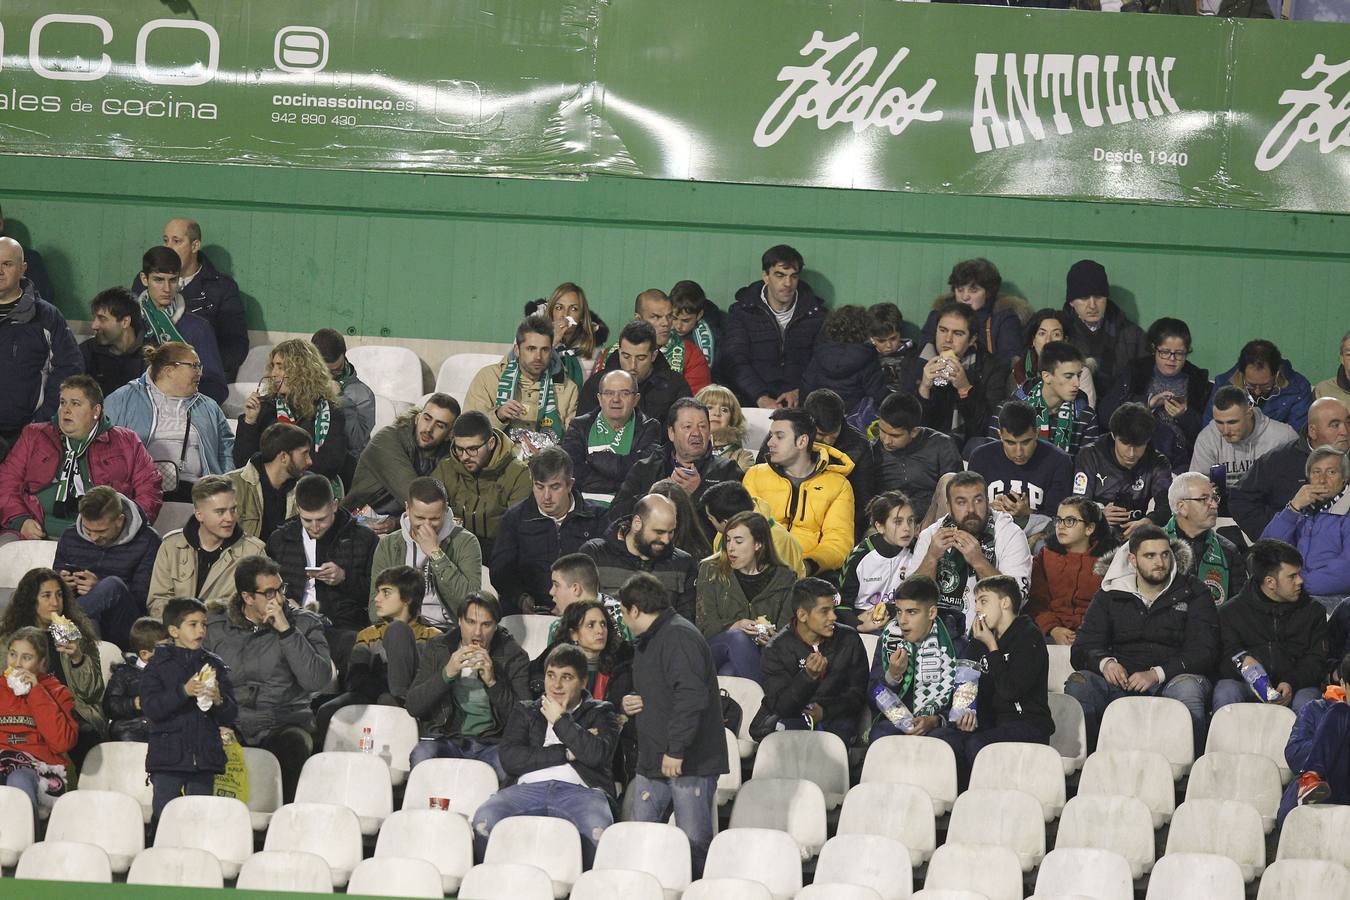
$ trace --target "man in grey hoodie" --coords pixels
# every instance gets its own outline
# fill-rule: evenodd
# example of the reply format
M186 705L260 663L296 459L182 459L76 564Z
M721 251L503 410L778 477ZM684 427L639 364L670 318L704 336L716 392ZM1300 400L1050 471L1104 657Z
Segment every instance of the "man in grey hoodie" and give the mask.
M1234 385L1226 385L1216 392L1213 403L1212 419L1197 436L1189 471L1202 473L1218 483L1221 476L1227 491L1237 486L1258 457L1297 438L1297 434L1288 424L1267 417L1253 402L1245 390Z

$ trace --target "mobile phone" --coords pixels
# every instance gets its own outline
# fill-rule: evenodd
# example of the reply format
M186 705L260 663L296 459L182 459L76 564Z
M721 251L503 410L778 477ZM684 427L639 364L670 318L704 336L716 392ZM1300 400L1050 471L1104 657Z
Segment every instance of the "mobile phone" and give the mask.
M312 576L322 571L321 567L305 567L304 571L308 575Z

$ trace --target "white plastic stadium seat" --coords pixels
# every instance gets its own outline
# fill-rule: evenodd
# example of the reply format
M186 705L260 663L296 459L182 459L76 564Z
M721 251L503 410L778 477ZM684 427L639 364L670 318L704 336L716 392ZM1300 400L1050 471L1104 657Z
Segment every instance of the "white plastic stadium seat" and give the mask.
M1337 863L1325 860L1302 860L1282 859L1275 862L1268 867L1262 876L1257 900L1304 900L1318 896L1343 898L1350 897L1350 869Z
M114 874L125 874L134 858L144 847L144 824L140 804L130 796L112 791L96 790L75 790L59 796L47 824L46 840L82 842L98 845L107 853Z
M836 835L875 835L891 838L907 849L912 868L918 868L930 857L936 846L935 823L931 798L923 789L915 785L876 781L862 783L852 788L846 796L836 825Z
M744 878L722 877L712 877L693 882L688 890L682 895L682 900L774 900L774 896L766 886L758 882Z
M1035 896L1062 894L1080 895L1096 900L1133 900L1133 881L1130 864L1120 855L1109 850L1080 848L1062 849L1057 848L1046 855L1037 872Z
M316 854L326 862L331 872L331 887L345 887L352 871L362 858L362 837L356 813L346 807L328 803L297 803L282 806L274 813L268 828L264 846L264 850L295 851Z
M1335 862L1350 867L1350 841L1345 840L1350 831L1350 806L1329 805L1298 806L1288 814L1282 826L1276 859L1321 859Z
M620 869L642 871L655 877L668 898L673 900L689 885L691 878L691 860L688 840L684 832L675 826L663 823L641 822L616 822L605 830L600 840L593 865L594 870Z
M762 687L752 679L718 675L719 688L725 690L740 707L742 711L742 720L737 734L741 759L748 759L756 753L757 742L749 736L750 724L763 701L764 695Z
M106 790L128 795L136 799L141 808L143 822L149 824L153 809L153 792L147 781L145 768L147 744L143 742L121 741L106 741L91 748L80 772L78 785L81 790ZM113 645L109 645L120 655L120 651ZM100 652L104 648L100 641Z
M1288 707L1270 703L1234 703L1221 707L1212 717L1206 741L1205 752L1252 753L1268 757L1277 765L1282 785L1288 784L1292 776L1283 753L1297 716Z
M0 829L0 867L10 868L16 865L22 852L34 843L35 837L31 802L23 791L15 787L4 785L0 787Z
M392 784L396 786L404 783L409 773L409 755L416 746L419 738L417 721L401 707L372 704L341 707L332 717L322 750L326 752L359 752L363 728L370 727L375 746L372 754L388 761Z
M1265 867L1265 840L1260 816L1254 808L1238 801L1222 800L1188 800L1178 807L1172 819L1168 835L1166 853L1199 853L1220 855L1230 858L1241 867L1243 880L1249 882L1260 876Z
M444 896L441 875L434 864L423 859L390 856L363 860L354 870L347 886L347 894L407 898L426 898L436 900Z
M333 893L333 876L325 859L314 853L299 851L272 851L256 852L243 863L236 887L242 890L284 892Z
M117 645L107 641L99 640L97 645L100 668L105 685L108 683L113 667L125 663L125 656Z
M1174 780L1179 780L1187 774L1195 758L1192 721L1186 707L1179 701L1165 697L1139 696L1126 696L1109 703L1102 718L1098 742L1098 750L1140 749L1161 752L1171 765Z
M546 872L551 881L555 898L565 898L582 869L580 837L574 825L562 819L543 816L514 816L499 821L492 829L484 858L485 863L506 863L524 860Z
M410 404L405 401L390 398L380 394L375 394L375 414L372 429L372 434L389 425L393 424L397 418L410 408Z
M258 382L268 375L269 359L274 345L268 344L261 344L250 347L236 375L239 382Z
M259 381L239 381L227 385L227 396L221 406L222 412L230 423L237 425L237 419L243 412L248 398L259 388Z
M911 894L911 900L989 900L985 894L974 891L954 889L926 889Z
M744 783L734 802L729 828L774 829L788 833L797 843L800 849L801 859L808 860L819 852L826 839L826 812L824 796L818 785L805 779L771 778L754 778Z
M1175 792L1171 766L1161 754L1143 750L1123 750L1111 751L1099 750L1087 759L1080 777L1076 795L1112 795L1134 797L1142 801L1149 809L1155 831L1171 820L1175 807Z
M742 784L742 772L739 748L739 741L735 734L729 729L723 728L727 747L728 771L719 776L716 789L716 805L720 807L731 801L739 790Z
M912 893L912 873L907 849L894 839L873 835L845 834L838 835L826 842L820 853L813 881L815 885L844 883L863 886L875 891L881 900L904 900Z
M1051 822L1058 817L1065 803L1066 788L1058 751L1045 744L1007 742L987 745L977 755L973 765L969 788L1003 788L1021 790L1034 796L1042 806L1045 823Z
M1201 756L1192 767L1187 783L1186 800L1203 799L1237 800L1253 807L1261 815L1264 833L1269 834L1273 831L1282 793L1278 768L1267 757L1250 753L1211 752Z
M972 845L996 845L1009 848L1017 854L1023 871L1028 872L1038 865L1046 850L1044 821L1041 805L1032 795L1019 790L971 788L958 797L951 814L946 841Z
M462 403L474 378L482 368L499 363L504 358L502 353L463 353L449 355L443 362L439 370L436 383L436 391L449 394Z
M517 615L504 616L500 624L517 642L531 660L535 659L548 647L548 634L554 622L558 621L559 616L534 614L533 615Z
M375 345L362 345L347 348L346 358L356 370L358 376L376 395L410 404L416 402L423 396L422 381L422 361L412 350L401 346Z
M1157 861L1149 879L1146 900L1244 900L1245 890L1241 869L1236 863L1226 857L1200 853L1180 853L1165 855Z
M1050 643L1047 647L1049 662L1047 677L1047 688L1049 692L1063 694L1068 676L1072 674L1074 670L1070 660L1071 650L1069 646Z
M295 795L297 803L335 803L352 810L358 817L362 835L374 835L378 833L380 825L392 812L392 788L390 770L381 758L373 754L342 752L320 752L306 760L301 772Z
M381 827L374 851L374 858L393 857L415 858L428 861L436 867L440 876L443 894L452 894L457 890L463 877L473 864L472 832L467 820L458 813L436 809L402 809L392 814Z
M458 900L553 900L554 893L552 883L547 873L538 867L519 863L498 863L477 865L466 874L457 896Z
M274 812L282 805L283 791L279 761L270 751L262 748L253 748L244 746L243 751L249 786L247 803L252 827L255 832L265 831Z
M1086 848L1111 850L1125 858L1130 867L1132 878L1138 879L1151 870L1155 859L1155 835L1150 811L1144 803L1134 797L1106 795L1080 794L1068 801L1061 816L1054 849Z
M875 655L876 649L880 641L880 635L875 633L859 633L858 635L863 644L865 653L865 657L869 664Z
M190 502L164 502L161 507L153 526L158 535L164 536L172 531L181 529L194 515L195 507Z
M838 808L849 788L849 775L847 749L841 738L829 732L794 730L772 732L760 743L753 766L752 778L782 778L811 780L823 791L827 810Z
M630 869L605 869L585 872L578 878L569 896L569 900L652 900L665 900L665 895L658 880L649 873Z
M861 885L841 882L824 883L816 882L800 890L796 896L796 900L882 900L881 895L872 888Z
M427 809L431 797L448 798L449 809L471 819L479 806L499 788L498 778L492 766L480 760L447 759L426 759L411 770L404 792L403 809Z
M786 832L762 828L733 828L715 835L709 848L704 871L705 878L722 878L745 879L763 884L776 900L789 900L802 888L802 877L799 850L796 841Z
M1065 776L1071 775L1082 767L1087 755L1086 725L1081 706L1076 699L1065 694L1050 692L1047 696L1055 728L1050 739L1050 746L1060 753Z
M957 796L957 785L955 755L950 746L940 739L925 736L891 735L872 742L868 747L860 779L861 782L877 781L901 783L917 785L927 791L933 802L935 816L940 817L949 811Z
M923 894L935 889L973 891L992 900L1021 900L1023 883L1022 870L1016 853L1006 847L962 844L948 841L936 850L928 866Z
M154 847L159 848L192 848L208 851L218 860L224 878L231 881L237 877L242 863L253 853L253 833L249 811L244 803L234 798L207 796L183 796L174 798L164 807L156 833Z
M99 846L83 842L59 840L49 840L32 844L24 850L17 864L15 879L53 880L94 883L111 883L112 872L108 854Z
M188 847L152 847L144 850L133 861L127 876L127 884L221 889L225 885L220 861L209 851Z
M0 588L16 588L20 580L30 569L42 567L50 568L55 560L57 541L51 540L15 540L0 546Z
M745 419L746 430L745 447L757 453L767 437L770 426L770 416L773 410L756 407L742 407L742 412Z

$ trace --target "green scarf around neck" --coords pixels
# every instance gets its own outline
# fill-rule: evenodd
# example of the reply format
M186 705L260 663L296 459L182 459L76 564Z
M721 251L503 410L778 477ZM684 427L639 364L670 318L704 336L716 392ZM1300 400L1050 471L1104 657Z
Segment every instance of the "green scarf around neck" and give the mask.
M1063 402L1052 412L1043 396L1043 380L1039 379L1029 380L1024 388L1028 403L1036 412L1038 429L1042 437L1058 448L1067 452L1071 449L1073 435L1074 417L1073 403Z
M172 341L187 343L177 328L171 315L178 299L166 310L160 308L155 304L147 291L141 295L139 303L142 315L149 332L154 336L155 343L160 345Z
M52 418L53 425L61 436L63 451L63 457L54 482L56 486L55 501L59 503L77 499L85 493L88 486L84 485L80 469L80 460L85 457L90 447L97 437L113 427L107 416L101 416L88 436L82 440L73 439L60 432L60 419L59 413Z
M706 319L701 319L690 334L696 345L705 357L710 367L713 363L716 343L715 336Z
M951 547L939 559L936 566L936 580L940 592L939 607L965 614L965 600L966 586L971 570L969 563L956 547ZM976 535L983 554L991 565L996 565L995 533L992 515L986 521L980 534ZM956 521L949 515L943 519L943 527L958 527Z
M320 398L317 403L315 412L313 436L315 454L321 449L329 433L331 424L331 412L329 403L326 399ZM277 421L298 424L298 417L289 406L284 397L277 395L275 399L276 417Z
M553 383L548 371L544 371L540 379L540 399L536 422L536 428L553 432L560 441L563 436L563 424L558 410ZM497 385L496 404L500 406L516 398L520 377L519 361L515 354L510 353Z
M1230 574L1228 560L1219 541L1216 531L1211 528L1205 533L1205 548L1197 568L1196 575L1214 595L1216 606L1222 605L1228 598ZM1174 515L1167 523L1164 529L1170 538L1180 538L1188 541L1178 529Z

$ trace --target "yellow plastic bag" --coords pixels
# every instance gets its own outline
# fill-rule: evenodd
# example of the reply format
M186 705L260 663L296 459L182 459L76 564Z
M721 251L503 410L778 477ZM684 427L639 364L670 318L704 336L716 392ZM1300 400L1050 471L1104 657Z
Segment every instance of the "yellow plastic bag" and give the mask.
M249 779L242 746L236 739L223 745L227 760L225 772L216 776L214 782L214 796L235 798L247 804L249 793Z

